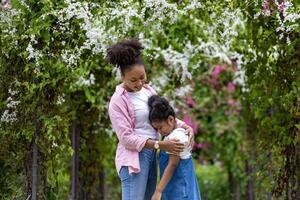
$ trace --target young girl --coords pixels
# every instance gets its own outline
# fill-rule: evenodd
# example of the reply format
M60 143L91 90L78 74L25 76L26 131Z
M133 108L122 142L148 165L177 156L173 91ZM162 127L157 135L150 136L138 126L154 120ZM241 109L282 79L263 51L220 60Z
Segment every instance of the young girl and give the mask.
M192 159L188 142L188 136L184 129L177 127L175 119L175 113L173 108L169 104L167 100L161 97L154 95L149 98L148 103L150 109L149 112L149 119L152 126L163 136L165 141L173 139L177 139L184 144L184 151L178 155L174 155L167 152L163 150L160 150L160 171L161 179L159 183L156 187L155 193L153 194L152 199L153 200L200 200L200 194L197 181L194 170Z

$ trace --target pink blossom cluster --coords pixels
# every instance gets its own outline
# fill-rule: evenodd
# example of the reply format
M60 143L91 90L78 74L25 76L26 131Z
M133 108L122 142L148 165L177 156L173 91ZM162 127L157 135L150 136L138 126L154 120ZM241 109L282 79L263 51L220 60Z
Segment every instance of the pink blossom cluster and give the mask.
M233 82L229 82L227 85L227 89L228 93L233 93L235 90L235 84Z
M284 0L278 5L278 9L280 12L284 12L286 7L286 1Z
M231 107L227 110L226 110L224 114L227 115L240 115L241 110L241 106L240 102L233 99L229 99L227 102L227 104Z
M221 73L226 71L225 68L224 68L220 65L216 65L213 69L211 73L211 84L215 89L218 84L218 78ZM236 87L234 83L233 82L229 82L227 85L227 89L228 93L232 93L234 92Z
M196 102L195 101L192 97L193 96L187 96L186 101L186 103L189 107L194 108L196 106Z
M201 142L199 143L195 143L193 149L196 150L202 149L203 150L207 151L210 147L211 145L207 142Z
M188 125L193 128L194 133L196 134L198 130L198 125L195 121L194 123L193 120L188 116L184 116L183 121Z
M263 11L264 12L270 11L269 10L270 4L269 0L264 0L262 5Z
M272 4L275 5L277 5L277 9L281 12L285 12L284 11L286 7L286 1L284 0L279 0L278 4L276 0L276 3L275 0L272 0ZM264 0L262 4L262 10L265 14L266 13L270 12L270 0Z
M1 3L1 7L5 10L6 10L10 9L12 5L11 4L11 0L2 0Z
M216 87L218 82L217 80L220 73L221 73L226 70L220 65L216 65L212 71L211 76L211 83L213 87Z

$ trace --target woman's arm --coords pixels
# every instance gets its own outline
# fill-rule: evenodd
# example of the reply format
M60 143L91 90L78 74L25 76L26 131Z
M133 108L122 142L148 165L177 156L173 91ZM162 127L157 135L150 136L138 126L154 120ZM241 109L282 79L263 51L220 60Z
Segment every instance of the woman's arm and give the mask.
M127 149L134 150L139 152L140 151L144 148L154 148L155 140L149 139L148 137L140 135L135 134L135 133L129 121L130 118L128 113L124 108L122 111L122 108L115 104L110 104L109 107L109 115L113 128L116 132L119 140ZM184 145L177 140L172 140L168 141L159 141L159 144L160 148L173 154L178 154L183 151L184 147Z
M152 197L152 200L160 200L162 191L163 191L166 186L172 177L175 170L180 160L180 157L178 156L169 154L169 159L168 164L165 170L164 171L163 175L161 179L156 188L155 192Z
M160 149L164 150L170 153L171 154L179 155L184 149L184 144L179 141L180 140L174 139L173 140L161 141L159 141L159 145ZM148 139L146 142L144 147L149 148L154 148L154 143L155 145L156 140Z
M176 118L177 127L185 129L189 137L189 148L192 149L194 145L194 133L193 128L188 125L184 122Z
M114 130L117 134L117 136L121 144L122 143L127 149L134 150L140 152L144 147L148 139L148 137L136 134L133 129L132 125L130 121L130 117L128 112L127 109L120 106L114 103L110 103L109 108L109 115L112 126Z

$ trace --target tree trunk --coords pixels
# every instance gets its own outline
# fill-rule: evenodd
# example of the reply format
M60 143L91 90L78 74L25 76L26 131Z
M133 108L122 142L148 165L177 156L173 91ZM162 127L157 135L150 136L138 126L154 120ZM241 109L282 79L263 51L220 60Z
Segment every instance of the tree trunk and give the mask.
M99 188L100 200L107 200L107 197L105 183L105 173L103 168L102 168L100 173L99 174Z
M248 178L247 185L247 192L246 196L247 200L255 200L255 185L254 168L252 162L256 161L255 160L256 154L256 148L254 132L254 127L257 126L253 123L249 123L247 126L247 135L249 147L248 151L249 159L250 160L246 160L246 173Z
M247 200L255 200L255 181L253 175L254 170L252 164L250 164L251 160L252 162L252 159L250 159L250 162L248 161L246 161L246 173L248 178L247 185L247 192L246 190L247 194Z
M240 187L239 182L238 184L234 177L232 171L230 164L229 162L227 168L228 178L229 186L231 199L236 200L240 200Z
M35 140L36 138L36 133L35 133L32 139L32 181L31 188L32 186L31 199L33 200L37 200L38 182L38 148Z
M235 182L235 200L240 200L241 198L240 183L239 182Z
M72 170L71 183L72 187L71 192L71 199L74 200L79 200L79 159L79 140L80 132L78 124L76 121L73 121L72 126L72 146L73 150L72 161Z
M300 143L299 141L296 145L295 150L295 158L296 156L295 163L295 174L293 182L293 189L292 198L296 199L298 197L299 199L300 195Z
M274 176L273 169L270 169L268 173L269 173L269 179L272 180ZM272 155L271 151L268 155L269 165L272 165L272 158L273 160ZM267 199L265 200L272 200L272 196L273 196L271 192L267 192L266 196L267 194Z

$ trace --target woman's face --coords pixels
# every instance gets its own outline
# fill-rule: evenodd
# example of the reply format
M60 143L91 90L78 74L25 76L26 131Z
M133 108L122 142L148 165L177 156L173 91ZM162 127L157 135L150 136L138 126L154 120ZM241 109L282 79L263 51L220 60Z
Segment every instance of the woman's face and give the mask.
M173 116L169 116L167 120L165 121L156 121L152 122L152 125L157 131L158 132L162 135L164 136L169 134L174 130L175 126L175 118Z
M137 64L126 70L122 76L122 78L124 85L125 89L129 92L136 92L141 90L147 79L145 71L144 66L139 64Z

